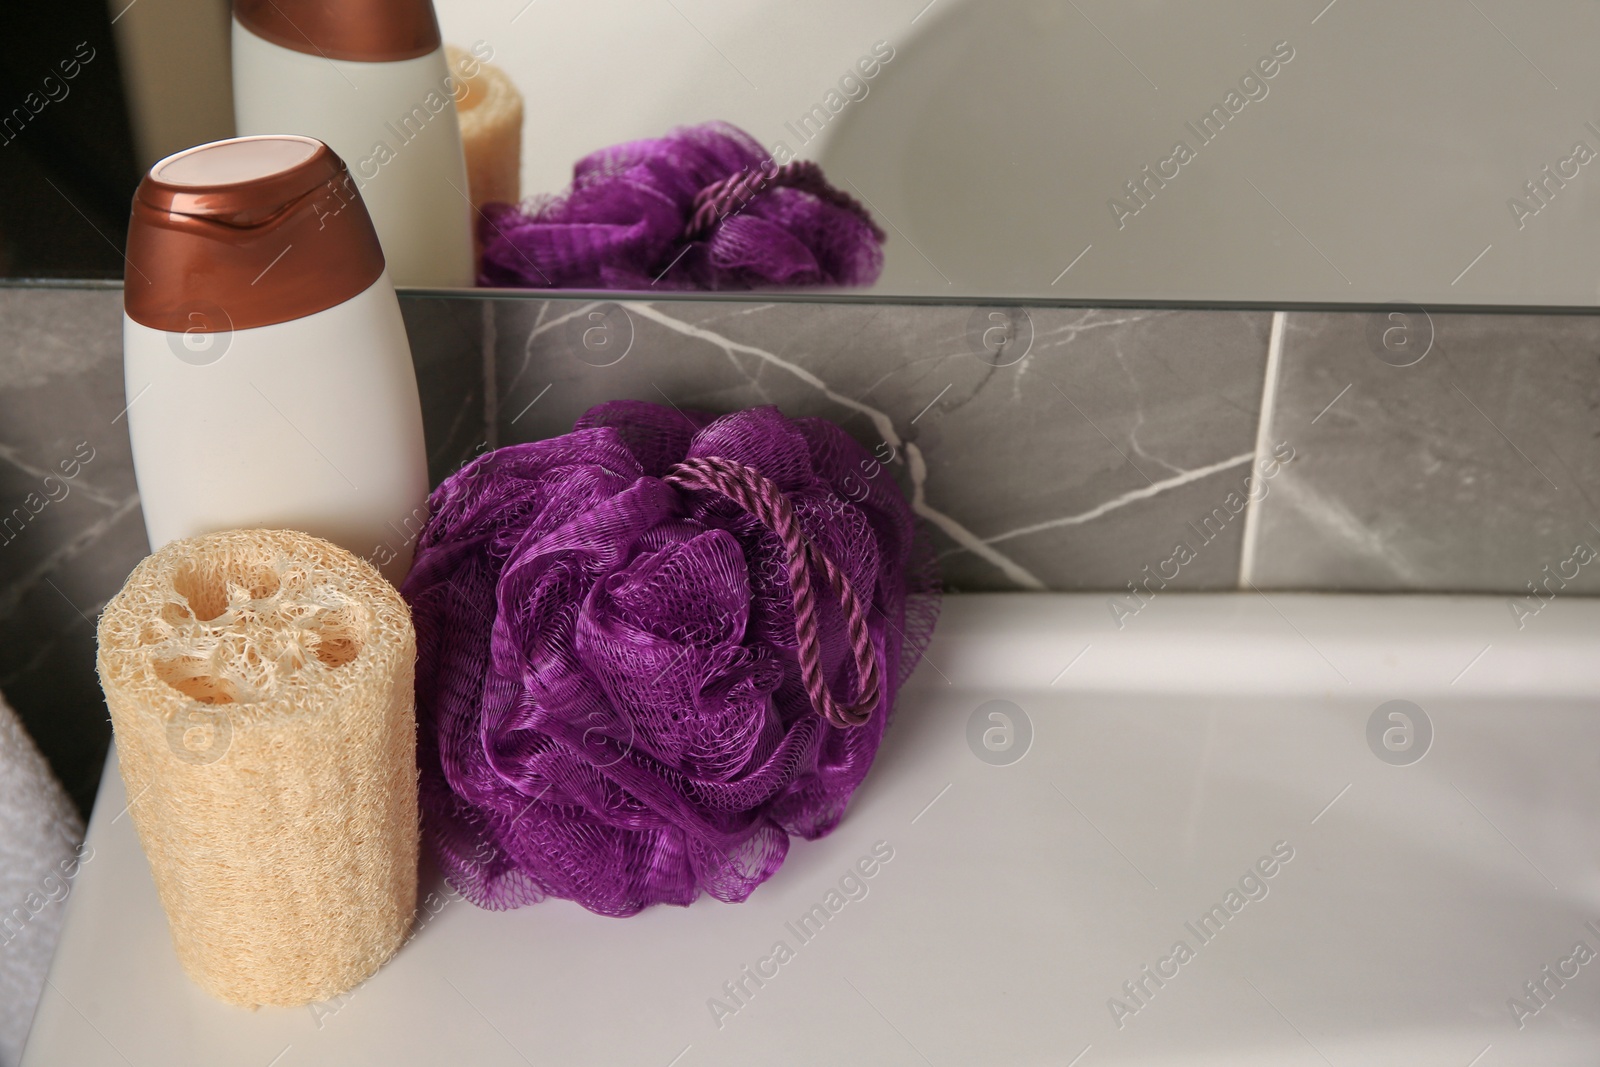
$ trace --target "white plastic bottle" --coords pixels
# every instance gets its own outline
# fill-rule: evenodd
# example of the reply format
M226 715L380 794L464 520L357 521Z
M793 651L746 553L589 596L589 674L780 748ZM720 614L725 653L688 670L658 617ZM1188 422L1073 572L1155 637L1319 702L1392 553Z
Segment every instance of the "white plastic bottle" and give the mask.
M129 233L124 298L126 412L139 491L152 550L174 539L232 528L289 528L316 534L361 555L397 584L409 567L415 535L424 521L428 481L419 396L407 336L376 234L345 166L325 144L305 136L244 137L197 146L157 162L136 191Z
M474 223L457 116L442 43L430 0L234 0L232 36L233 90L238 135L293 133L322 139L347 163L378 233L395 285L464 288L474 284L472 228Z

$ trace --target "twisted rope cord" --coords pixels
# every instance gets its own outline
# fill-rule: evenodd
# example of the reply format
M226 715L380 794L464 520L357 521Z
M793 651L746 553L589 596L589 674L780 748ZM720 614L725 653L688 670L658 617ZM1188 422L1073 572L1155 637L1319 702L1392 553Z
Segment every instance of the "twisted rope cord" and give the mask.
M864 724L880 700L881 686L878 664L867 623L867 613L849 580L835 564L802 533L791 505L778 487L754 469L727 459L708 457L677 463L664 480L681 488L712 490L729 498L772 530L782 544L794 598L798 655L803 681L815 709L831 724L840 728ZM815 601L807 560L821 571L844 609L860 692L854 704L841 708L826 684L821 663Z
M742 170L701 189L695 197L691 218L684 231L684 239L693 239L709 230L718 219L743 209L754 196L767 188L785 187L799 189L856 215L868 226L879 242L886 240L886 235L867 209L852 197L829 184L817 163L801 159L773 169L770 162L756 170Z

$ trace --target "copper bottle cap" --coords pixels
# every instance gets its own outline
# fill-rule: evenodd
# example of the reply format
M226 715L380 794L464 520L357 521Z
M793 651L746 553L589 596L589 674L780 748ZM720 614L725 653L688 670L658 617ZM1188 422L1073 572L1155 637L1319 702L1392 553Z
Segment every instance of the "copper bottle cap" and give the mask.
M158 162L140 183L134 198L127 243L124 306L128 316L142 325L169 332L222 332L290 321L338 305L367 289L382 273L386 263L369 215L343 161L320 140L296 135L265 135L217 141L181 151Z
M431 0L233 0L233 17L241 26L267 41L295 51L337 60L379 62L413 59L440 48L441 37Z

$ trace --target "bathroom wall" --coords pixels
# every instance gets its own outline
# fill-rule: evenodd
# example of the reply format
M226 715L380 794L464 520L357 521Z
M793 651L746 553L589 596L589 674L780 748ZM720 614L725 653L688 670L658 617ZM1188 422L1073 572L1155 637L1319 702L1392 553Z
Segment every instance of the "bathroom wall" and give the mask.
M942 12L933 11L917 22L898 5L842 0L812 0L802 6L777 0L698 0L693 4L642 4L634 0L591 0L582 4L531 3L527 0L439 0L434 5L444 40L462 47L476 46L512 79L531 107L521 152L523 197L559 192L571 182L573 163L603 146L659 136L676 127L714 119L738 125L770 150L781 142L803 157L816 159L836 123L824 107L825 129L797 126L832 90L845 100L839 79L850 73L853 100L842 113L869 97L874 86L862 83L855 64L881 41L880 54L892 54Z
M489 420L497 445L561 433L587 405L619 395L720 411L761 402L838 419L866 444L899 455L899 472L939 542L947 585L957 590L1122 590L1153 572L1168 575L1168 588L1479 592L1524 595L1552 569L1567 575L1564 592L1600 592L1600 566L1566 564L1578 543L1600 546L1600 315L1425 314L1421 309L1335 312L1006 308L925 305L666 302L629 306L485 300L485 354L495 373ZM1014 340L999 358L984 347L984 330L1009 329Z
M434 481L485 448L562 433L588 405L621 396L717 411L764 403L836 419L888 463L928 522L951 590L1103 590L1110 615L1136 611L1142 597L1180 590L1458 591L1502 594L1510 614L1534 612L1544 596L1600 593L1600 316L1374 312L1001 308L916 304L666 301L622 305L573 299L403 297L420 383ZM147 548L129 454L120 360L120 290L116 287L0 287L0 687L25 719L81 806L92 800L109 732L93 669L94 618Z

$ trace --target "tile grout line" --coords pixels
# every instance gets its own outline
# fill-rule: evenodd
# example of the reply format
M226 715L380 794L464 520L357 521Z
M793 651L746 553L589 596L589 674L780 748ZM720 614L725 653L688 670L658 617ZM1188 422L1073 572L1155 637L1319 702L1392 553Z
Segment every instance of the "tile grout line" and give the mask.
M1283 347L1287 312L1274 311L1270 330L1254 454L1255 472L1260 470L1259 465L1269 451ZM1241 591L1253 588L1255 559L1259 534L1260 502L1252 496L1247 496L1247 504L1241 541L1238 586Z
M481 315L481 342L484 383L484 439L487 450L498 448L498 401L495 352L497 338L495 302L483 299Z

